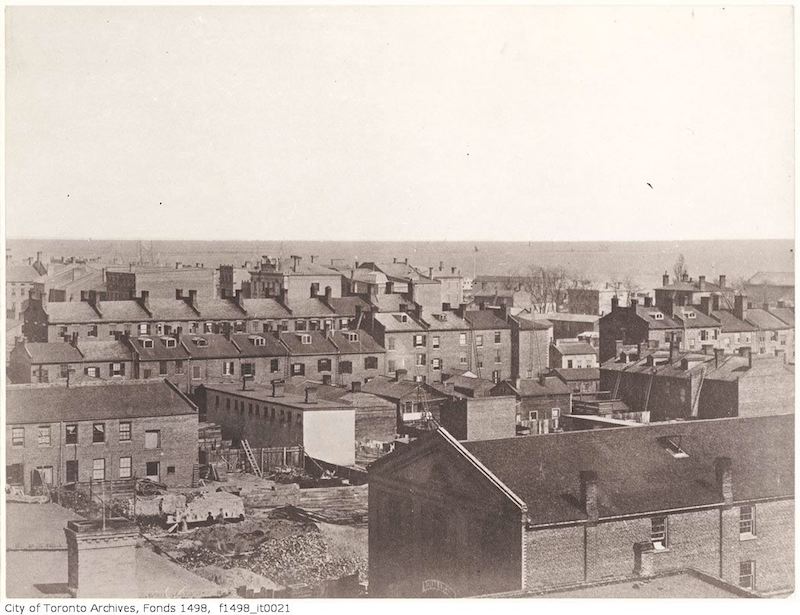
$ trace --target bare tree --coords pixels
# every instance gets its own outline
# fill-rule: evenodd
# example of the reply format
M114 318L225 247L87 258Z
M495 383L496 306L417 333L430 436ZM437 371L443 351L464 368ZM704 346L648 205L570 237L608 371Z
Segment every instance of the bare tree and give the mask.
M591 282L579 276L568 274L563 267L544 267L531 265L521 287L529 294L533 312L544 313L551 311L557 311L566 304L568 288L581 288L591 284Z
M673 273L675 281L681 281L688 273L688 268L686 264L686 260L683 254L681 252L673 265Z

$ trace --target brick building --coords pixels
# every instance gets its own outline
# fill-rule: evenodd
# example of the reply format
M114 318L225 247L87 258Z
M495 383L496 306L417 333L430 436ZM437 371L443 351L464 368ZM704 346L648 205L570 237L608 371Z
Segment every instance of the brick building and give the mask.
M5 306L7 319L20 319L27 308L29 299L32 293L35 299L41 299L45 292L44 278L33 266L25 264L20 265L6 264L6 299Z
M200 300L214 299L217 295L214 269L203 267L200 263L190 266L175 262L175 267L157 267L146 265L133 265L123 268L108 267L105 271L105 297L107 301L126 300L145 291L154 299L172 299L175 295L177 289L195 289Z
M539 316L550 322L553 327L553 339L573 339L578 337L585 333L595 331L599 331L599 326L600 316L591 314L577 314L561 312L550 312Z
M597 350L587 342L583 342L576 339L563 339L561 340L555 340L550 347L550 366L553 368L592 368L597 366Z
M671 283L669 276L666 271L662 277L662 286L654 290L654 302L655 306L667 312L671 311L669 305L681 305L686 306L699 305L703 297L710 297L715 296L719 297L722 305L732 306L735 290L727 284L727 279L725 275L720 275L716 284L707 280L703 274L695 280L686 274L679 280L674 278Z
M611 311L612 298L616 297L621 305L627 305L631 294L626 290L613 288L610 283L605 283L605 285L592 288L571 288L567 289L567 305L569 313L578 314L586 314L602 316Z
M323 293L330 287L331 296L339 298L342 294L342 275L337 271L314 261L316 257L312 256L306 260L299 256L294 255L288 258L264 256L258 267L250 271L250 291L253 298L271 297L276 298L283 296L290 302L301 301L317 294Z
M457 399L451 399L441 410L440 425L459 440L480 440L516 437L516 398L512 396L464 396Z
M385 373L385 350L365 330L330 331L329 338L336 349L336 358L337 362L335 384L351 389L354 384L359 385Z
M553 368L552 373L571 389L573 394L589 394L596 393L600 390L599 386L600 382L600 370L598 366L591 368Z
M440 419L441 409L447 402L449 398L433 387L423 382L416 382L408 380L403 370L398 370L394 377L379 376L362 385L361 390L391 402L396 407L397 428L398 433L406 433L408 427L420 421L425 420L425 412L430 413L432 419L436 421Z
M793 416L699 421L460 443L442 428L377 461L370 469L369 514L369 566L370 594L377 597L470 596L654 577L666 571L692 569L762 595L791 593L794 581L793 542L794 530L793 479Z
M496 385L491 391L491 395L500 396L513 395L517 400L517 423L520 433L527 435L543 434L559 430L561 426L561 418L571 412L571 389L557 377L540 374L536 379L524 379L506 380Z
M763 272L759 271L746 281L744 289L747 295L753 298L754 302L758 304L783 302L789 305L794 305L795 285L795 277L794 272Z
M6 420L6 469L9 484L22 484L26 491L30 490L33 472L37 471L43 482L55 485L74 482L148 477L171 486L190 486L197 457L197 407L169 381L63 387L49 386L10 385L7 389Z
M279 447L302 446L306 454L318 460L340 465L353 465L355 461L355 410L350 404L342 400L330 401L317 397L316 386L306 386L302 396L285 392L283 381L275 381L269 386L248 384L245 390L242 385L222 384L208 384L200 388L199 397L205 407L205 415L208 421L221 425L224 438L236 440L247 439L252 447Z
M501 315L510 326L511 356L511 378L535 378L541 373L547 371L550 365L549 350L554 338L554 326L549 320L541 319L530 319L519 316L512 316L506 311L501 311Z

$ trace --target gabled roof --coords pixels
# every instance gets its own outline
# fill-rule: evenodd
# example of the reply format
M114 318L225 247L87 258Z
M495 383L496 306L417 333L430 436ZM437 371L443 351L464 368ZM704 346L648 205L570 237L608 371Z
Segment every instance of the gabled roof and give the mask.
M394 404L389 401L370 393L360 392L354 392L346 388L323 384L309 380L304 377L291 377L285 380L285 391L297 395L303 395L307 386L315 386L317 393L317 398L329 401L341 401L355 408L380 408L389 409L394 408Z
M73 363L78 363L83 361L83 357L80 351L78 350L69 343L63 341L61 342L25 342L25 349L30 357L31 363L38 364Z
M549 320L543 318L535 319L530 319L519 316L512 316L513 320L518 323L521 330L547 330L553 328L553 323Z
M510 329L510 325L496 314L494 310L478 310L474 311L469 311L465 312L465 319L474 329L485 330Z
M673 319L679 326L689 328L697 328L720 327L720 322L705 314L699 308L692 306L680 307L676 306L673 311ZM692 317L689 316L691 313Z
M426 331L425 327L414 319L411 315L399 312L395 313L378 312L373 315L375 320L388 332L399 332L403 331L416 332ZM401 321L404 316L405 322Z
M387 277L409 282L413 280L419 280L422 276L418 270L412 266L405 263L397 262L399 263L362 263L362 268L369 268L363 265L372 265L375 269L384 273Z
M181 336L180 342L184 349L193 358L239 358L239 351L235 344L230 341L225 335L219 334L187 334ZM196 343L199 340L204 340L206 345Z
M586 342L579 341L573 342L558 341L554 346L560 354L565 356L597 354L598 350Z
M152 320L151 318L138 302L134 300L121 300L119 301L108 301L98 302L98 307L104 321L127 322L135 322Z
M571 389L558 378L553 376L544 377L544 384L540 383L538 379L519 379L519 386L512 380L506 380L496 385L493 390L498 392L507 388L511 389L512 393L520 397L543 397L553 395L567 395L571 394Z
M138 382L134 381L115 384L92 385L64 387L60 386L32 387L25 385L11 385L7 386L6 425L46 422L117 419L196 414L196 406L181 393L166 381L152 381Z
M280 337L284 345L288 348L291 355L336 355L337 349L330 339L321 331L299 331L297 332L281 332ZM307 344L302 343L302 336L307 336L311 343Z
M421 313L421 320L426 324L428 329L432 331L447 330L461 330L465 331L470 329L470 325L465 319L458 317L456 313L452 311L440 311L442 310L431 311L423 309Z
M774 330L791 329L793 325L788 324L776 316L761 308L751 308L747 310L746 317L747 322L762 330Z
M276 258L276 265L274 269L270 268L250 270L263 274L282 274L288 276L315 275L340 275L340 272L329 267L317 263L313 263L308 259L303 259L299 260L293 269L293 259L289 257Z
M793 272L765 272L759 271L750 278L747 282L748 285L786 286L791 287L795 286L795 277Z
M364 330L345 331L335 330L332 335L332 340L334 344L342 354L384 353L385 349L379 344ZM358 338L353 342L349 338L354 335Z
M137 337L130 337L129 340L132 347L142 361L167 360L183 360L191 357L180 342L173 336L145 335L141 335ZM152 340L152 347L145 347L143 344L146 339ZM168 340L172 340L176 343L174 347L167 347Z
M309 298L298 301L294 301L286 305L291 313L292 317L300 318L329 317L335 314L320 298Z
M793 444L794 418L791 414L766 417L703 420L551 434L547 435L462 443L477 459L527 504L530 521L535 525L586 520L586 515L580 503L580 471L593 470L597 477L600 517L641 514L716 504L722 502L716 486L715 459L722 456L732 458L733 491L735 501L746 501L772 497L789 498L793 497L794 475ZM686 457L676 458L665 447L662 438L679 438Z
M395 402L405 398L421 396L424 395L427 401L440 401L446 399L440 393L425 383L420 383L408 380L397 380L384 376L377 376L361 386L362 391L376 395Z
M552 371L564 382L585 381L599 381L600 375L600 368L556 368Z
M370 308L370 304L360 297L354 296L350 296L348 297L330 298L328 302L336 314L341 317L354 317L356 314L356 308L360 307L362 312L366 312Z
M541 315L541 317L552 322L566 322L595 323L599 321L601 317L599 315L585 314L579 314L560 312L549 312Z
M75 301L73 302L49 302L44 307L45 312L47 313L51 324L85 322L99 322L103 320L88 303L83 301Z
M88 362L96 361L101 362L110 361L108 362L132 361L132 352L129 346L120 340L96 341L78 340L78 347L83 356L83 361Z
M153 316L153 320L163 321L180 320L200 320L200 316L186 301L174 299L149 299L149 309Z
M778 318L790 326L794 327L795 319L794 308L790 307L772 307L767 311Z
M274 298L251 298L249 299L243 299L243 304L247 312L248 318L269 319L281 319L290 317L290 312Z
M446 385L452 385L453 389L457 392L472 396L488 396L490 392L496 385L492 380L474 377L470 377L463 375L454 375L446 379ZM438 390L443 391L440 388Z
M197 304L197 308L200 314L200 318L206 320L244 320L247 316L237 305L234 301L222 299L200 299Z
M736 317L731 310L714 310L709 314L721 323L721 330L723 333L732 332L749 332L757 329L751 324Z
M372 303L379 312L401 312L400 306L403 305L413 308L415 304L408 298L401 294L394 293L388 294L381 293L371 298Z
M268 357L285 356L289 353L286 348L272 333L254 334L248 334L240 333L231 335L233 341L239 349L241 356L245 357L262 356ZM264 339L263 344L257 344L254 339L260 337ZM191 336L184 336L187 342L191 340Z
M33 266L25 264L23 265L6 265L6 283L31 283L41 281L42 277Z

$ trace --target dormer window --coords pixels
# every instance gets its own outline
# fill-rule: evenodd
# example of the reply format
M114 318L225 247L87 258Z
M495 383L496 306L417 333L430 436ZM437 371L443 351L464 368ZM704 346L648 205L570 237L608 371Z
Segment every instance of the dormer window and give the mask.
M265 340L263 337L259 336L250 336L249 338L251 342L254 346L264 346L265 344Z
M312 344L311 343L311 335L305 334L303 334L299 336L300 338L301 344L308 345Z
M664 316L664 314L660 312L653 312L649 315L655 320L663 320Z
M153 340L149 338L139 338L141 344L143 348L153 348Z
M162 338L162 341L166 348L175 348L177 345L177 341L173 338L168 338L164 337L166 338Z
M407 323L408 321L408 316L405 314L399 314L398 317L399 322L403 323Z
M358 342L359 338L359 337L358 333L351 332L347 334L347 337L348 341L353 342Z
M689 319L693 319L696 318L696 313L692 311L687 311L689 312L684 312L684 316Z
M208 342L205 338L201 338L197 337L198 338L193 338L193 343L198 347L206 347L208 346Z

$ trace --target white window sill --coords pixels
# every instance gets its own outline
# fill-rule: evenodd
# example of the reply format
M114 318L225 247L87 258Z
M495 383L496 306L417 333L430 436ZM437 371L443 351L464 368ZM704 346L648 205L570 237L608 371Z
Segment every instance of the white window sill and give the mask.
M747 541L755 540L759 537L757 535L751 534L747 533L749 534L740 534L739 538L740 542Z

